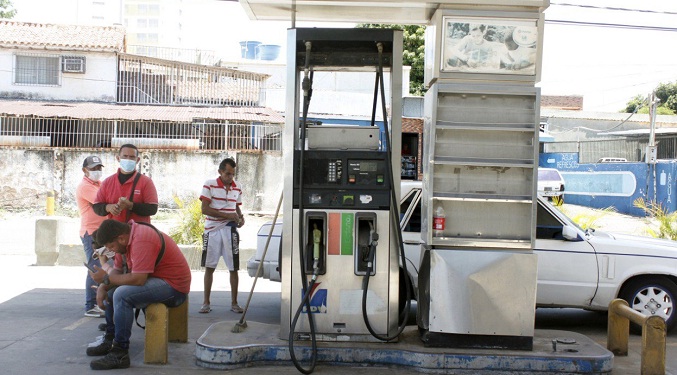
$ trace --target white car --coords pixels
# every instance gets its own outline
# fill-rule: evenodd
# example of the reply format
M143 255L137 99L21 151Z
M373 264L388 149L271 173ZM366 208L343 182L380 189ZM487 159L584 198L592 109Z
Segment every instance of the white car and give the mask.
M668 329L672 329L676 323L674 310L676 306L677 290L677 243L673 241L584 230L579 227L544 198L539 197L538 201L535 252L538 256L537 307L571 307L602 311L606 311L610 302L616 298L623 298L636 310L646 315L657 315L665 318ZM418 268L420 263L421 181L402 182L401 225L409 276L413 287L412 296L418 297ZM282 222L278 220L263 267L262 277L280 282L279 268ZM266 223L259 229L257 252L248 262L249 276L255 276L271 223Z
M565 186L563 177L557 169L551 168L538 168L538 176L537 189L539 195L550 198L555 197L561 197L563 194Z

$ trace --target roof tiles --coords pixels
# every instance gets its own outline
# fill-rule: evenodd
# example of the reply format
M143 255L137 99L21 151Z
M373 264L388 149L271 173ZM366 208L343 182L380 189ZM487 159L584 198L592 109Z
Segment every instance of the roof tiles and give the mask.
M74 25L46 24L1 20L0 25L0 47L57 50L68 50L110 52L124 52L125 30L122 26L96 26Z

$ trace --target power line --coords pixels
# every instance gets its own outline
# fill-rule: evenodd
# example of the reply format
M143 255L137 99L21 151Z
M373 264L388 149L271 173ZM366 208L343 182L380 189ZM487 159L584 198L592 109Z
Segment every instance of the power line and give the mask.
M615 7L605 7L599 6L578 4L564 3L550 3L550 5L574 7L592 9L606 10L619 11L636 12L643 13L660 14L669 15L677 15L677 12L667 11L659 11L643 9L635 9Z
M610 23L588 22L579 21L563 20L558 20L546 19L544 23L549 24L571 25L575 26L598 27L604 27L626 29L640 30L655 31L661 31L676 32L677 28L673 27L652 26L644 25L638 25L620 24Z

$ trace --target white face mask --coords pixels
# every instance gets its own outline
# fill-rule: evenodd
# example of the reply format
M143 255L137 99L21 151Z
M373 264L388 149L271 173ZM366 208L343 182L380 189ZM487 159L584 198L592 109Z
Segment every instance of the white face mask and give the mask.
M93 181L98 181L101 179L102 175L102 171L89 171L89 175L88 178Z
M136 167L136 160L122 159L118 162L120 162L120 168L125 172L129 173L134 171Z

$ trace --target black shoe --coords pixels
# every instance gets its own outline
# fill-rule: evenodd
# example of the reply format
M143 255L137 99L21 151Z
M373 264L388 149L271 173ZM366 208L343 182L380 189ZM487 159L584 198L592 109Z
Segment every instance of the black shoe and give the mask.
M98 329L99 331L103 331L105 332L107 328L107 324L105 323L101 323L98 325Z
M103 338L90 344L87 348L86 353L89 356L102 356L108 354L111 350L113 343L114 339L114 335L110 335L106 334Z
M117 346L118 345L114 343L109 353L105 357L94 360L90 362L90 369L95 370L125 369L130 367L130 361L129 354L127 349L123 349Z

